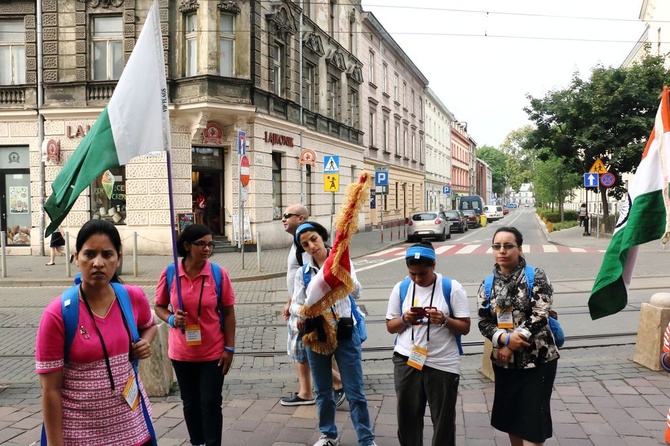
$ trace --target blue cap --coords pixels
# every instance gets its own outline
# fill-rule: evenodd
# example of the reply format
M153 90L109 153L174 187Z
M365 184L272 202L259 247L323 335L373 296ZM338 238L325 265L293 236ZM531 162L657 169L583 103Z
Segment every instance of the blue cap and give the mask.
M306 230L310 229L312 230L316 230L316 228L310 223L302 223L296 230L294 240L296 245L300 245L300 241L299 240L300 234Z
M405 257L407 259L417 259L426 258L431 260L435 260L435 251L429 247L418 245L414 245L407 249Z

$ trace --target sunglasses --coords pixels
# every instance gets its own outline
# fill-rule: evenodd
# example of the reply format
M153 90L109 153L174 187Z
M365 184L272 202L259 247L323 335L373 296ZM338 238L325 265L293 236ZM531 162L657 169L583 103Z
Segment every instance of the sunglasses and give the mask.
M283 217L284 219L288 219L292 217L293 216L300 217L300 214L290 213L283 213Z
M215 247L213 242L195 241L196 242L192 242L191 244L200 248L206 247L211 248Z
M518 247L518 245L510 244L492 244L491 246L492 250L497 251L499 251L504 248L505 251L508 251Z

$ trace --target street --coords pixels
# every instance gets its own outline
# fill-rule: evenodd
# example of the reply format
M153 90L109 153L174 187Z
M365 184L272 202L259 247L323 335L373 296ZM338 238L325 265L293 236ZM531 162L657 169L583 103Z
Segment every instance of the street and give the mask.
M462 357L461 403L463 411L467 411L467 395L472 392L484 392L489 398L493 385L476 371L481 365L482 338L478 331L475 311L477 288L493 266L489 245L496 228L513 224L523 232L527 263L545 270L555 289L554 304L567 336L556 383L575 384L575 373L570 367L583 367L584 353L593 351L593 358L604 352L632 357L640 305L648 300L652 294L667 289L668 275L663 267L667 253L656 246L645 246L638 260L628 307L618 315L591 322L586 305L604 250L593 247L566 247L548 243L531 210L521 208L487 227L453 235L450 240L434 243L437 253L437 270L463 283L468 294L473 324L470 334L463 338L466 355ZM225 429L230 429L232 438L242 439L245 432L257 441L256 430L263 430L261 425L245 430L234 419L247 413L239 407L262 401L267 411L286 414L286 408L274 407L280 397L296 390L295 370L285 353L286 329L280 313L286 298L284 277L235 283L237 326L236 359L224 385ZM39 424L39 386L34 370L34 340L41 313L45 305L62 291L63 286L0 287L0 325L3 335L0 339L0 413L10 418L0 417L0 441L4 444L31 444ZM388 297L394 284L404 278L406 271L402 254L409 244L404 243L382 251L359 257L354 260L364 291L360 303L366 313L369 336L363 353L367 392L376 421L380 445L394 438L394 409L383 410L386 399L394 400L391 355L393 337L386 332L385 317ZM161 444L184 444L185 427L181 421L181 406L177 393L167 397L151 399L158 412L157 428L162 436ZM649 417L649 429L654 439L664 427L664 414L670 398L658 397L657 415ZM304 417L301 426L309 436L316 433L313 408L291 409L291 418ZM22 431L12 423L11 413L18 407L29 411ZM251 445L307 444L299 442L280 442L278 434L266 443L247 443ZM489 439L476 444L493 444L493 432L484 419L481 427L489 432ZM345 413L337 412L350 438L353 434ZM638 373L639 365L619 366L620 373ZM670 387L670 382L663 373L648 372L662 382L661 386ZM469 417L459 414L459 426L468 432ZM555 437L546 444L600 444L557 441ZM145 293L152 300L154 287L144 286ZM475 412L486 414L485 404Z

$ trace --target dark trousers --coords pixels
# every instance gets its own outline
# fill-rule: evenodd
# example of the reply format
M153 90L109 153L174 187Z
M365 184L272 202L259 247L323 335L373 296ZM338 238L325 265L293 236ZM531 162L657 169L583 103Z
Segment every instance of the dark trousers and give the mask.
M173 365L179 385L183 407L184 417L192 445L220 446L222 442L223 417L222 412L222 389L224 378L221 367L217 365L218 360L203 362L188 362L172 360Z
M407 358L396 353L393 357L395 390L397 397L398 440L401 446L423 446L423 440L424 416L427 402L429 406L433 428L432 446L455 446L455 423L456 413L455 409L460 376L455 374L424 366L421 371L407 365Z

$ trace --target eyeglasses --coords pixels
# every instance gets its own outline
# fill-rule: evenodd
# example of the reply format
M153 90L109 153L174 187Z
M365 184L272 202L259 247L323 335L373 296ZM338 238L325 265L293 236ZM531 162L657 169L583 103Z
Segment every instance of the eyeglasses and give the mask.
M505 251L508 251L518 247L518 245L510 244L492 244L491 247L494 251L499 251L504 248Z
M193 245L201 248L205 247L209 248L213 248L214 247L214 243L212 242L196 241L191 243Z
M284 219L288 219L292 217L293 216L300 217L300 214L290 213L283 213L283 217Z

